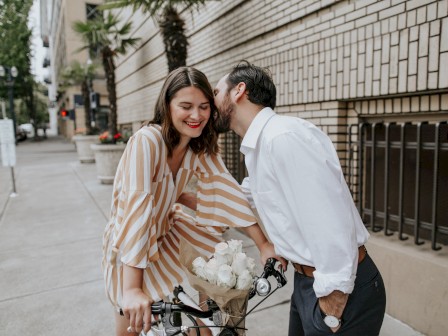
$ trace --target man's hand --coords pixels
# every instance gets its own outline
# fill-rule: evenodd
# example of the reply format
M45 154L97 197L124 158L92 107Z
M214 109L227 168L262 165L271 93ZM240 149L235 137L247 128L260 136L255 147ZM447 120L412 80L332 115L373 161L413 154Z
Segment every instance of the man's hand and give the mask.
M189 192L183 192L179 197L177 201L177 203L179 203L195 211L197 210L197 197L195 193Z
M339 320L342 315L346 305L348 299L348 295L340 291L336 290L326 296L319 298L319 306L322 312L328 315L336 316ZM335 328L330 328L334 333L337 332L341 325Z
M287 261L283 258L279 256L275 253L273 244L268 241L265 235L258 224L258 222L250 226L242 228L243 230L255 243L260 252L261 262L264 266L268 258L273 258L279 261L286 272L287 265Z
M273 244L267 241L265 243L260 246L260 256L262 264L265 265L267 260L270 258L273 258L279 261L284 271L286 271L288 262L282 257L278 256L275 252Z

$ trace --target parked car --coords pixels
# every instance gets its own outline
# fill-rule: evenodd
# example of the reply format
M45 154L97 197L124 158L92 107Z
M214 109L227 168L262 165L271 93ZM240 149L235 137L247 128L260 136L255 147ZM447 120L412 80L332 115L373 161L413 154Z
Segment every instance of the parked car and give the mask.
M35 136L34 131L33 125L30 123L25 123L27 124L22 124L17 127L20 128L24 130L26 133L28 135L26 136L31 138Z
M27 132L22 127L18 126L16 132L16 141L23 141L27 139Z

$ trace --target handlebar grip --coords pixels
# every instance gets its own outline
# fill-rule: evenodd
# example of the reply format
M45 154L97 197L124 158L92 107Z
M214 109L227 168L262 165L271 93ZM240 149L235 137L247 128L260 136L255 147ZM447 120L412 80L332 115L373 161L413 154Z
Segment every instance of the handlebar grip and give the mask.
M169 312L180 312L187 313L196 317L201 318L208 318L213 316L213 310L202 311L189 306L182 303L176 304L169 303L161 301L151 304L151 315L163 315ZM120 308L119 312L121 316L125 316L123 310Z
M275 265L277 261L277 260L273 258L268 258L270 259L267 259L263 272L261 276L263 278L267 278L272 275L275 270Z
M154 315L162 313L162 306L163 302L156 302L151 305L151 311L152 315ZM124 316L124 312L122 308L120 308L119 311L120 316Z

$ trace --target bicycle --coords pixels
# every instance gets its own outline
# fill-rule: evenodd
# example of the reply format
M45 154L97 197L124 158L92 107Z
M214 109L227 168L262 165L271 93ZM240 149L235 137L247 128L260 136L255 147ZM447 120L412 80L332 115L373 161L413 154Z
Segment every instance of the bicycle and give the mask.
M186 294L181 286L177 286L173 291L174 299L170 302L165 302L161 301L152 304L151 309L154 316L160 316L157 320L152 322L151 331L157 336L170 336L181 335L188 336L188 332L192 329L196 329L196 335L200 336L200 328L210 328L214 336L233 336L238 335L237 330L246 329L238 326L254 309L264 301L278 289L286 286L287 280L281 267L276 271L275 266L277 260L272 258L268 259L260 276L255 278L253 285L249 293L249 300L253 298L256 294L264 298L253 307L233 326L223 325L222 313L216 303L211 299L207 299L208 310L202 310L187 293ZM270 283L267 279L272 275L277 281L277 286L272 292ZM190 325L183 325L181 315L185 315L190 321ZM200 319L206 326L199 326L194 317ZM123 315L121 308L119 313Z

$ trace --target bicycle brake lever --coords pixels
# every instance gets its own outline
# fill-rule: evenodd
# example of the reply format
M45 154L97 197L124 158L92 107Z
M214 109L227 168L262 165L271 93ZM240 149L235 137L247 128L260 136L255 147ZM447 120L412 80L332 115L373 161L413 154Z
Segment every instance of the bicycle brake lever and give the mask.
M172 304L170 303L163 303L165 310L164 308L165 313L162 317L161 320L165 330L166 336L168 336L177 335L181 329L181 327L175 326L172 323L172 309L171 311Z
M280 288L286 285L287 281L286 277L284 274L284 272L283 267L280 267L280 271L274 270L274 277L276 278L277 282L277 287Z

